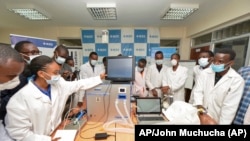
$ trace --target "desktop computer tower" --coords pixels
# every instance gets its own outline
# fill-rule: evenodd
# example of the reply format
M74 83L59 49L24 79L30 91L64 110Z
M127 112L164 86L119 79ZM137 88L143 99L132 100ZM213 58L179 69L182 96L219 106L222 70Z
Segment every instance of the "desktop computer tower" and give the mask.
M130 98L132 86L130 83L125 84L113 83L103 83L93 88L86 90L86 96L88 121L99 122L106 122L111 121L117 119L122 119L122 117L128 119L128 118L131 114L130 108L131 110Z

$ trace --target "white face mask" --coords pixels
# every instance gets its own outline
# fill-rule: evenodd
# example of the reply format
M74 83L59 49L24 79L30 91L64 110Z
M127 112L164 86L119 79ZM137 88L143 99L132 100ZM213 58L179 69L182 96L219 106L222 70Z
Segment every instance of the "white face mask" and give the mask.
M177 60L176 59L172 59L171 61L171 65L174 66L178 65L177 64Z
M144 69L145 68L137 67L137 71L140 72L142 72Z
M202 67L204 67L208 65L209 64L208 59L209 58L200 58L198 61L199 65Z
M97 60L92 60L90 61L91 65L95 66L97 64Z
M71 67L72 72L76 71L75 70L75 67Z
M156 64L158 65L162 65L163 64L163 60L161 59L157 60L155 60Z
M26 62L28 63L29 65L31 61L35 58L41 56L39 55L32 55L28 57L31 59Z
M31 56L21 53L23 55L29 57L29 60L24 59L29 65L31 61L35 58L42 55L37 54L39 55L31 55Z
M9 81L2 84L0 84L0 90L11 89L12 89L19 85L20 83L19 76L16 76L16 77Z
M60 75L53 75L51 76L45 72L45 73L51 77L51 79L49 80L45 79L47 83L52 85L57 83L60 78Z
M62 64L65 63L66 59L57 55L57 58L56 56L55 60L58 64Z

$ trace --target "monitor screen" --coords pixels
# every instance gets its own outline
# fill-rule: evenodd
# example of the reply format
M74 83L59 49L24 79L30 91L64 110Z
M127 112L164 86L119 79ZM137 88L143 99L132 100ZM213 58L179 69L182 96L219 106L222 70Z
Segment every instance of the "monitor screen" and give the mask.
M134 81L135 77L134 72L135 74L135 57L129 56L108 56L107 59L107 80L116 81Z

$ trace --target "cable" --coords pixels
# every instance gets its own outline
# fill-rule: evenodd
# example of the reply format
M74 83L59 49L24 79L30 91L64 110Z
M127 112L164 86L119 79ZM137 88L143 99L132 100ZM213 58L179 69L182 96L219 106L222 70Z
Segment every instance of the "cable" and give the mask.
M105 131L116 132L126 133L130 133L134 134L134 124L133 124L129 114L127 110L126 104L126 100L123 100L123 102L126 113L130 120L130 124L128 124L128 122L121 112L120 111L119 106L118 108L119 99L116 99L115 104L116 109L120 116L121 116L122 120L113 120L104 124L103 127ZM132 129L130 128L109 128L109 124L110 125L114 123L119 123L123 125L128 125L126 126L132 127Z

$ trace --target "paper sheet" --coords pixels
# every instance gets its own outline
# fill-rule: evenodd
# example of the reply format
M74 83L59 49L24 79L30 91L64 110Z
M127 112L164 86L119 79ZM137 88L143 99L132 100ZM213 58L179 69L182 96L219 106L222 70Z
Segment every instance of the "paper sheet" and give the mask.
M74 141L77 130L57 130L55 135L54 138L60 137L62 138L58 140L61 141Z

